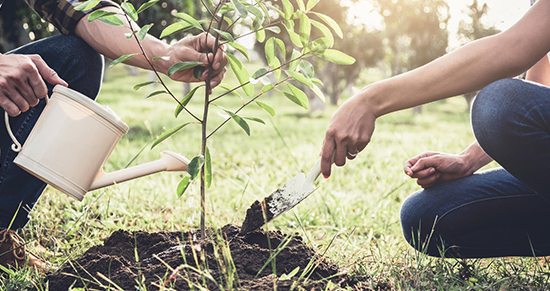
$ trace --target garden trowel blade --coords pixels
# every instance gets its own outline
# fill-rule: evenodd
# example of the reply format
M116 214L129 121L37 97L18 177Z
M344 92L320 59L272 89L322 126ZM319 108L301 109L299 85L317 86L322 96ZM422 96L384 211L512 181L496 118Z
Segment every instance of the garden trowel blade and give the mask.
M247 211L246 217L241 229L241 233L245 234L258 228L299 204L303 200L316 190L313 183L320 174L320 158L308 174L307 177L304 173L300 173L294 177L270 195L263 199L261 202L255 201Z

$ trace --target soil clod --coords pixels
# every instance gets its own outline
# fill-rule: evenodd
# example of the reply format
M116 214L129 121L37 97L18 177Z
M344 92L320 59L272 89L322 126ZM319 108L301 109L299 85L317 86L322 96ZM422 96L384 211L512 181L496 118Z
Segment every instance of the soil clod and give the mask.
M244 235L259 228L272 219L274 215L267 206L269 201L266 201L271 198L269 196L260 202L256 200L247 211L245 219L242 225L240 233Z
M131 232L122 230L116 231L100 245L92 247L79 258L68 262L56 272L48 276L49 290L66 290L80 287L103 290L157 290L161 287L179 290L199 290L198 286L205 287L209 290L275 290L288 290L295 281L307 290L323 290L329 280L340 283L343 277L338 275L337 266L318 256L313 249L307 246L300 236L286 235L278 231L266 232L262 230L252 231L240 236L241 229L233 225L227 225L217 230L210 229L206 238L199 238L197 230L186 232L166 232L150 233L141 231ZM282 275L290 273L298 267L300 271L289 280L278 280Z

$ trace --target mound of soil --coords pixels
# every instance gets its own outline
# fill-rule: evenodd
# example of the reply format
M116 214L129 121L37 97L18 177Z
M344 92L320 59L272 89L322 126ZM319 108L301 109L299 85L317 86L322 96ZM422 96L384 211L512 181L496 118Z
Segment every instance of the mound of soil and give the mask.
M279 232L254 231L244 235L239 234L240 230L238 226L228 225L216 231L210 230L206 238L199 238L198 231L183 232L166 232L150 233L141 231L131 232L120 230L116 231L99 246L92 247L78 259L69 261L55 273L48 275L49 290L67 290L71 287L82 287L103 290L137 290L140 285L150 290L198 290L197 286L204 286L211 290L274 290L276 285L277 290L289 290L294 282L305 272L305 275L296 283L308 290L323 290L329 280L336 284L344 282L344 277L338 275L337 266L320 257L297 236L289 236ZM289 274L298 267L300 271L289 280L279 280L283 274Z

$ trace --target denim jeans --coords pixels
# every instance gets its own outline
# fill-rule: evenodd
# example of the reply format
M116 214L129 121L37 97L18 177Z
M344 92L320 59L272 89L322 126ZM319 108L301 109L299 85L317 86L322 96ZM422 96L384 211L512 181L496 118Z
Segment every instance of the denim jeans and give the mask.
M480 91L472 106L471 119L473 130L477 140L486 153L503 167L482 172L460 179L443 183L418 191L406 199L401 210L401 222L405 238L413 247L432 256L472 258L511 256L550 256L550 88L518 79L506 79L492 83Z
M100 89L103 71L103 57L77 36L59 35L28 44L8 53L13 54L38 54L63 79L68 83L69 87L95 100ZM12 142L3 124L0 128L0 148L0 229L8 227L13 219L12 229L22 228L29 220L29 213L45 188L46 184L12 163L17 154L10 149ZM10 122L12 130L19 141L23 144L37 120L45 105L45 101L41 100L38 105L14 118L10 117ZM53 86L47 83L49 94L51 94ZM4 117L4 110L0 108L0 116Z

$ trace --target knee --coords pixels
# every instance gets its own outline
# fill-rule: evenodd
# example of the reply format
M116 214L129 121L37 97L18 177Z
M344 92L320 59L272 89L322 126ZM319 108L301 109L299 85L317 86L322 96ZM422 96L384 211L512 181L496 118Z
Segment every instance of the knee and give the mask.
M427 196L423 194L424 190L417 191L419 192L414 193L405 200L400 211L400 218L403 234L406 240L412 247L418 251L426 253L430 255L438 255L437 248L433 251L435 243L431 241L433 227L437 218L437 214L432 214L429 206L430 202Z
M521 100L523 98L518 98L522 91L522 87L525 86L525 82L518 79L503 79L492 83L481 90L474 100L471 112L471 121L474 133L478 141L486 151L492 149L492 144L501 142L503 135L509 132L510 127L519 116L518 108L522 107Z

